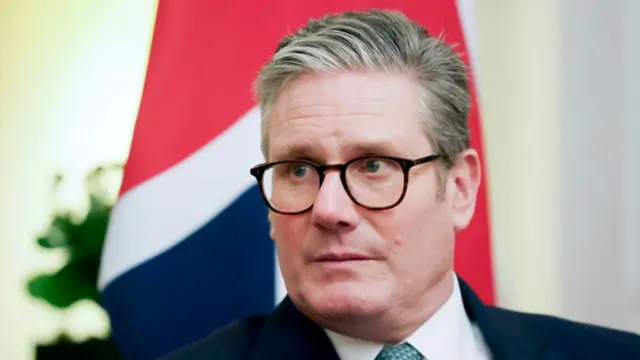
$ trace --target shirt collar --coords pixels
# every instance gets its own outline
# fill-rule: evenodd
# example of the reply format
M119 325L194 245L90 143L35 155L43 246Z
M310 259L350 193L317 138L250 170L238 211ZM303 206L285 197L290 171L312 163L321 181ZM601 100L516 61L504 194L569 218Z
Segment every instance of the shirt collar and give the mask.
M463 358L459 355L465 354L465 348L474 347L474 337L473 330L465 311L457 278L454 273L454 285L452 294L449 298L432 317L405 340L419 351L424 357L430 360L453 359ZM357 360L368 359L373 360L382 349L384 344L367 341L353 338L325 329L341 360Z
M341 360L360 360L367 359L374 360L377 355L383 348L384 344L358 339L350 337L325 329L326 332Z

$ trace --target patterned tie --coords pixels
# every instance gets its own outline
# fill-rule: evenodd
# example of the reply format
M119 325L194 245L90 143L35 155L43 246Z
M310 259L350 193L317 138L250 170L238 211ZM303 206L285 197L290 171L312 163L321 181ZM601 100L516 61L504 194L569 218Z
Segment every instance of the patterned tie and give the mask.
M376 356L375 360L422 360L423 358L420 352L413 347L407 343L403 343L403 344L391 347L384 347L382 351Z

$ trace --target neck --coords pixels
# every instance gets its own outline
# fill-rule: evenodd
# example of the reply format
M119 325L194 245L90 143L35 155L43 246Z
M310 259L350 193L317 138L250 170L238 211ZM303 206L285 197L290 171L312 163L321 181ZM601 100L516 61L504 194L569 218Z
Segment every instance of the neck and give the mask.
M323 319L312 319L322 326L332 331L348 336L369 341L390 344L396 344L405 340L432 316L450 297L453 291L454 277L453 269L446 272L429 287L429 291L417 299L403 299L386 311L373 317L355 317L343 318L338 321L323 321Z

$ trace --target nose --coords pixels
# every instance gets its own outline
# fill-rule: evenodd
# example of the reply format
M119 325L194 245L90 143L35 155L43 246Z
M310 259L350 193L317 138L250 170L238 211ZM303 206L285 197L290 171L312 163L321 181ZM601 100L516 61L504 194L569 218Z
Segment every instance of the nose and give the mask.
M332 171L328 171L321 186L311 212L311 220L315 226L328 230L338 232L342 232L349 231L356 228L360 220L360 216L357 211L356 206L349 197L340 179L338 172Z

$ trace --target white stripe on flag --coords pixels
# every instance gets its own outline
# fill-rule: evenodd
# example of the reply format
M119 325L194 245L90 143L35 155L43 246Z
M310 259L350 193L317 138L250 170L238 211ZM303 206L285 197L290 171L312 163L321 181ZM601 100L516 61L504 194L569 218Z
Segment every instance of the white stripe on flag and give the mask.
M258 108L254 107L234 124L231 128L179 163L125 193L113 209L103 252L102 265L99 277L99 287L102 291L106 285L121 274L172 247L213 218L256 182L249 174L250 167L264 160L259 147L260 141L260 116Z
M476 82L479 83L478 64L477 35L475 5L475 0L457 0L457 6L463 34L465 38L466 49L468 49L469 54L469 58Z

